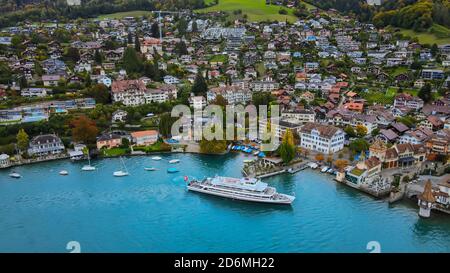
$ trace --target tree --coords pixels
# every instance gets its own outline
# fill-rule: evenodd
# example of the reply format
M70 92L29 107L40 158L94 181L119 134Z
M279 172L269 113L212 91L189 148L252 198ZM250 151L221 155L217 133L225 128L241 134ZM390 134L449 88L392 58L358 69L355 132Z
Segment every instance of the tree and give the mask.
M170 137L171 135L171 129L173 124L176 120L176 118L172 117L171 117L170 113L165 113L160 116L159 127L159 132L162 136L166 137Z
M418 93L418 97L422 99L425 103L430 102L432 99L431 89L431 85L430 83L426 83L420 90Z
M355 137L356 135L356 133L353 127L349 125L344 128L344 132L350 137Z
M96 84L88 88L85 92L86 95L95 99L96 103L98 103L107 104L111 102L110 94L108 88L103 84Z
M151 27L151 31L152 37L157 38L159 38L159 27L158 22L154 22Z
M72 136L73 140L81 142L85 144L95 143L96 139L96 137L99 131L97 127L95 122L84 115L82 115L77 118L74 118L70 123L70 124L72 128Z
M187 46L186 46L185 42L181 40L180 42L176 44L175 49L175 50L179 56L188 54Z
M178 32L180 37L182 37L186 34L187 26L187 22L182 16L178 21L177 26Z
M134 47L136 52L141 52L141 50L140 41L138 36L136 33L135 38Z
M128 32L127 37L127 44L132 44L133 41L131 32Z
M320 162L324 160L324 155L322 153L318 153L317 155L316 153L315 160Z
M430 50L430 54L431 53L433 57L436 57L437 53L438 55L439 49L436 43L434 43L431 48Z
M338 169L339 170L341 171L345 169L349 164L349 162L347 160L343 159L339 159L335 161L334 164Z
M350 150L354 153L357 152L367 151L369 148L369 144L365 139L361 138L359 139L357 139L351 142L349 145Z
M76 48L70 47L69 49L68 47L66 54L64 56L66 59L75 63L80 60L80 54L78 49Z
M294 137L291 130L287 129L284 135L283 134L282 142L279 148L279 152L282 159L285 164L287 164L293 160L295 156L296 152L295 144L294 143Z
M367 131L367 128L363 125L360 124L356 126L356 133L358 137L364 137L367 133L368 129Z
M203 153L212 154L223 153L226 149L227 148L226 141L224 140L215 140L217 139L210 140L202 139L199 144L200 146L200 151Z
M122 62L123 60L123 66L125 70L129 73L138 73L142 71L143 65L141 58L138 55L135 49L131 47L128 47L125 51L123 57Z
M12 73L10 67L4 62L0 62L0 83L5 84L6 84L10 83L12 75Z
M192 23L192 32L194 33L198 32L198 26L196 20L194 19Z
M29 143L29 138L28 134L23 130L25 129L20 129L16 137L17 142L17 146L20 151L26 151L28 147Z
M227 100L221 95L219 95L221 94L217 95L215 99L211 104L216 105L218 105L224 107L228 104Z
M198 72L193 85L192 88L191 92L195 94L196 95L205 95L208 89L207 84L200 70L199 72Z
M103 57L98 49L96 49L95 52L94 56L94 60L96 64L102 64L103 58Z

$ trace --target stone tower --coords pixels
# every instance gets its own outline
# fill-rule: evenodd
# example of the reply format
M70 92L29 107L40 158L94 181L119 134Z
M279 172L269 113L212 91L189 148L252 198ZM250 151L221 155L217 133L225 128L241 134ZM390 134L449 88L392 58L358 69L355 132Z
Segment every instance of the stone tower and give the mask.
M420 195L418 199L419 211L419 216L426 218L430 217L430 215L431 209L436 200L432 192L432 185L430 180L428 180L425 185L424 192Z

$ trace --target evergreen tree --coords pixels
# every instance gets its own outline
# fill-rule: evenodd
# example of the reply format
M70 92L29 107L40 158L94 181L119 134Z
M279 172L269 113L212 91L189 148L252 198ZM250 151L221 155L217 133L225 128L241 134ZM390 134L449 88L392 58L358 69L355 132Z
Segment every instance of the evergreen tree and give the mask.
M202 95L206 94L208 88L205 80L200 70L197 74L196 78L192 87L192 88L191 92L195 94L196 95Z
M192 27L192 32L194 33L198 32L198 28L196 20L193 20Z
M139 56L134 48L129 47L125 50L122 61L124 69L129 73L140 73L143 67L141 58Z
M178 44L177 42L175 49L179 56L188 54L188 52L186 44L182 39Z
M157 38L159 38L159 27L158 22L154 22L151 27L151 31L152 37Z
M96 64L102 64L103 58L101 54L97 48L95 51L94 58L94 60Z
M135 48L136 52L139 52L140 54L141 50L140 41L138 36L136 33L135 38L135 40L134 45L135 43Z
M131 32L128 32L127 37L127 42L128 44L132 44L133 41Z
M431 85L430 83L426 83L420 90L418 94L418 98L419 97L426 103L431 101L432 99L431 89Z

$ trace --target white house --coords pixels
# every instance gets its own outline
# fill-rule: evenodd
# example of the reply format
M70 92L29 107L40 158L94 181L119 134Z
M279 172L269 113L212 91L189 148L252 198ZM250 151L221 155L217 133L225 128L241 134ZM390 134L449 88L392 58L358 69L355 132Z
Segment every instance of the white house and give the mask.
M338 152L344 148L345 132L337 127L325 125L318 124L309 122L302 127L300 131L300 146L304 148L316 151L327 154L332 153Z
M179 84L180 82L180 80L179 79L175 77L170 75L166 75L165 77L164 75L164 82L167 84Z

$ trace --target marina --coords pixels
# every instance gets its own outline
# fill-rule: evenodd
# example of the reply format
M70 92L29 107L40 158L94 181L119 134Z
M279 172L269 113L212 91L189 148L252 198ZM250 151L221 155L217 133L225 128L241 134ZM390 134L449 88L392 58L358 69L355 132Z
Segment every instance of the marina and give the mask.
M143 155L124 158L128 170L132 175L112 180L111 175L121 163L119 157L92 161L98 169L94 172L81 172L82 162L56 161L16 167L15 171L22 176L19 184L9 178L10 170L0 170L0 252L66 252L65 243L77 239L85 252L367 252L366 243L375 240L380 242L383 252L450 252L450 221L447 216L433 211L433 217L426 219L419 218L417 203L404 200L393 204L373 198L345 185L335 182L331 175L307 168L294 174L287 173L265 178L264 182L281 193L295 196L296 200L289 206L255 203L188 192L184 176L200 180L218 175L230 177L241 177L240 169L234 166L241 164L246 157L242 154L232 154L224 156L177 154L177 158L184 163L177 165L178 174L164 171L149 172L144 169L152 159ZM161 155L163 160L152 162L152 167L165 170L171 166L168 161L176 158L172 154ZM59 175L59 170L66 170L71 174L67 176Z

